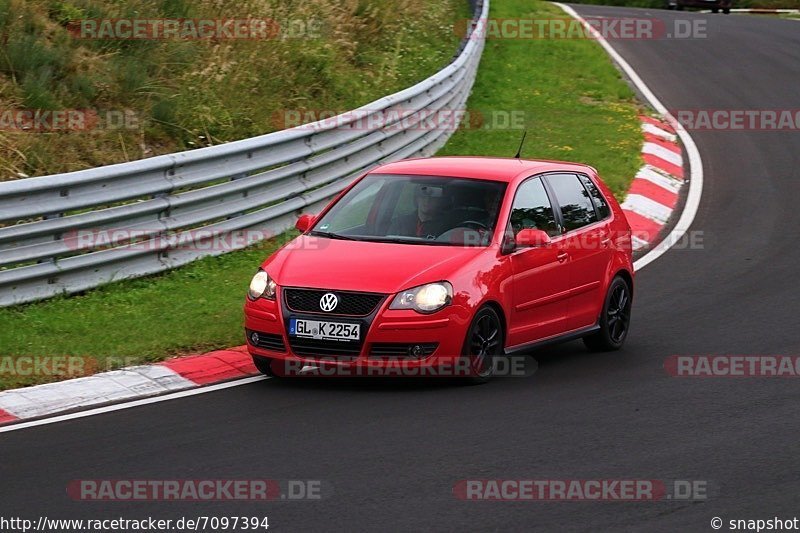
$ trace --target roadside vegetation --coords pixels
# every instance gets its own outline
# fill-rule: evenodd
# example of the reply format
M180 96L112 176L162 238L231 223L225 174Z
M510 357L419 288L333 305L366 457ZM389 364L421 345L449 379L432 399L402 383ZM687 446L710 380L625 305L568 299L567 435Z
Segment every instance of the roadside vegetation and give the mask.
M99 0L0 0L0 141L0 180L70 171L221 143L284 129L283 110L348 110L410 85L430 75L449 61L458 43L453 22L470 17L466 0L129 0L110 2ZM265 39L108 39L76 38L75 22L90 19L236 19L259 19L271 21ZM20 131L5 112L17 110L93 110L98 120L87 130L36 133Z
M617 196L622 199L641 163L640 154L642 139L638 105L633 93L602 48L592 39L488 39L477 78L468 106L484 122L480 128L465 127L456 132L439 155L463 155L476 154L511 157L517 152L524 129L528 129L521 155L526 158L566 160L586 163L595 167ZM524 0L493 1L491 16L495 18L562 19L569 16L558 7L545 2Z
M247 284L261 261L282 243L294 236L294 231L249 250L208 258L157 276L118 282L83 294L0 310L0 356L72 356L97 358L103 371L111 363L153 362L174 355L200 352L243 344L242 305ZM528 132L523 157L578 160L594 165L620 196L638 168L641 137L634 96L601 48L591 40L489 40L485 50L469 109L479 110L485 119L495 112L523 111ZM440 154L470 154L514 156L522 133L521 129L464 129L457 132ZM561 10L538 0L493 0L491 17L566 17ZM53 379L46 376L18 377L0 374L0 390ZM415 59L405 59L396 77L407 85L417 80L407 74ZM426 39L429 48L442 34L438 30ZM449 36L440 38L448 42L448 58L456 47ZM429 64L426 74L440 67L444 61ZM317 108L314 95L305 98L310 108ZM450 18L441 16L435 26L448 25ZM418 65L413 65L418 78L424 77Z

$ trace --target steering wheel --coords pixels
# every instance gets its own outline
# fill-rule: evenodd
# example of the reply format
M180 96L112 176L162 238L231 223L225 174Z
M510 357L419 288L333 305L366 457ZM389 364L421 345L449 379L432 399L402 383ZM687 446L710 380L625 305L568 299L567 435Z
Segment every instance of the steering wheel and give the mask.
M476 230L481 230L488 231L488 226L478 221L472 220L468 220L459 223L458 226L471 226L469 225L476 226Z

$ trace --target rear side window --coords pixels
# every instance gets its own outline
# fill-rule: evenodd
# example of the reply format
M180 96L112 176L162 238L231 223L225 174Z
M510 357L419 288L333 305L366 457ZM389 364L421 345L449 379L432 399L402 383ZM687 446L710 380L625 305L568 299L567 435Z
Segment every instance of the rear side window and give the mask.
M588 192L576 174L554 174L547 176L547 180L554 192L557 201L560 206L563 221L566 231L574 230L598 221L594 206Z
M515 234L522 229L540 229L552 236L560 235L560 229L556 221L551 203L541 179L535 178L527 181L520 185L515 196L510 219L511 225Z
M611 214L610 208L607 202L598 188L587 176L580 175L581 180L591 196L597 209L601 220L608 218Z

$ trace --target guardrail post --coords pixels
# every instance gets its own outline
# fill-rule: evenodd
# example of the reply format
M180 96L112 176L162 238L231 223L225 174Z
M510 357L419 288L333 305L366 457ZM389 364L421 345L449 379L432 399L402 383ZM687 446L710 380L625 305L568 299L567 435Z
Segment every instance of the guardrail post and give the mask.
M43 216L43 220L48 220L61 218L65 215L59 212L60 213L55 213L47 214ZM47 262L55 264L57 258L54 256L47 259L43 259L37 260L37 264L39 264ZM53 240L56 241L61 240L63 236L61 233L53 233Z
M246 173L243 173L232 176L230 179L231 182L247 177L249 175ZM238 217L244 214L244 212L240 212L231 214L226 218L229 220ZM242 197L244 198L248 197L248 191L246 190L242 192ZM252 153L248 153L248 158L252 157Z

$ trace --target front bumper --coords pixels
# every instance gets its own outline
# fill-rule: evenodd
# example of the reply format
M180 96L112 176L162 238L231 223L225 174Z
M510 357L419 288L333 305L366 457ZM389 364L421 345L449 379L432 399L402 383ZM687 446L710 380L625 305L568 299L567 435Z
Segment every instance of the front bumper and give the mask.
M253 302L246 298L244 309L247 347L252 356L286 361L288 366L298 369L305 365L332 367L339 370L342 375L349 375L353 369L395 368L411 370L421 368L454 368L464 363L461 352L471 316L470 310L458 305L451 305L433 314L425 315L409 310L388 310L391 297L386 297L368 317L352 317L291 311L283 301L283 290L279 287L275 300L260 299ZM362 323L361 341L358 346L348 343L338 344L334 341L317 343L308 339L300 339L288 336L288 325L291 318Z

